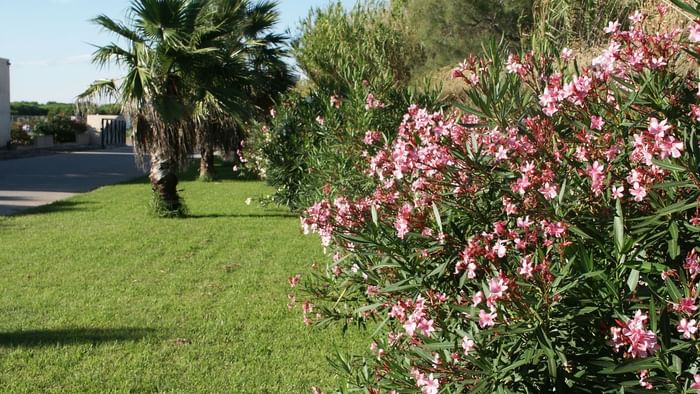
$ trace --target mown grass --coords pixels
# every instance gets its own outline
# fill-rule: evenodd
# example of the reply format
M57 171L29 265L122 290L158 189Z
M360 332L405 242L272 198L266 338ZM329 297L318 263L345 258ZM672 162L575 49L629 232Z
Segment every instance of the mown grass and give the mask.
M291 313L287 308L288 276L306 271L311 263L323 259L317 239L300 235L298 218L286 211L244 204L246 197L259 197L271 191L258 181L227 180L204 183L195 181L192 173L180 185L191 215L184 219L161 219L146 214L151 192L145 179L105 188L0 220L0 392L59 392L308 393L312 385L333 386L337 379L324 358L336 349L357 350L366 345L358 332L344 336L335 330L311 331L303 325L298 305Z

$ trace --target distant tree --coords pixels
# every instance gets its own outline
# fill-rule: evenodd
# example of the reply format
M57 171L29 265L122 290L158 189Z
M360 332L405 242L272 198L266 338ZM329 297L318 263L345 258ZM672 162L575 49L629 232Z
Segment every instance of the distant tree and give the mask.
M422 45L427 59L424 65L425 70L432 70L457 63L471 53L480 54L482 43L489 40L500 40L502 36L510 47L517 48L521 46L521 33L529 31L532 25L532 13L534 0L394 0L394 9L404 13L411 31Z
M300 26L300 34L293 42L292 51L299 67L307 78L317 86L341 93L351 81L345 81L349 75L360 80L374 81L378 84L394 84L405 87L409 82L415 65L423 62L423 57L418 43L412 40L402 14L393 12L384 1L365 1L358 4L348 12L339 1L324 8L313 9Z

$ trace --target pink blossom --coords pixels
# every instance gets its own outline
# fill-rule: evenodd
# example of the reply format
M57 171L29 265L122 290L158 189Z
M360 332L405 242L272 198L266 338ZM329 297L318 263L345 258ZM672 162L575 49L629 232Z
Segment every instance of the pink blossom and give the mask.
M439 390L439 383L438 379L434 378L433 374L431 372L428 377L424 381L423 385L421 386L422 394L438 394Z
M423 319L418 323L417 327L421 332L424 336L431 336L431 335L435 330L433 326L434 322L432 319L428 320L427 319Z
M363 141L366 145L371 145L380 140L381 136L381 134L377 131L373 131L371 130L366 132Z
M482 302L483 302L484 299L482 291L477 291L472 297L472 305L475 306L476 306Z
M518 269L517 272L521 275L527 279L528 279L532 278L533 274L533 270L534 268L530 256L527 256L521 259L521 265Z
M655 334L651 331L646 330L646 322L648 319L648 315L643 313L638 309L634 317L626 322L617 321L618 327L611 327L610 330L612 337L610 343L617 352L626 347L625 356L633 358L644 358L658 350L657 338Z
M492 278L489 282L489 290L490 296L498 298L503 298L504 294L508 289L507 285L503 278L499 276Z
M495 321L494 320L497 316L498 315L494 312L488 313L481 309L479 313L479 324L481 328L490 327L495 325Z
M382 102L376 99L372 93L369 93L366 98L366 102L365 109L368 110L373 109L384 108L385 104Z
M319 125L323 126L325 123L325 118L319 115L320 116L317 116L315 120Z
M665 119L661 121L653 117L651 117L649 123L648 132L657 138L664 137L666 132L671 129L671 126L667 124L667 120Z
M691 389L700 389L700 374L694 374L693 376L694 382L690 386Z
M598 130L602 130L602 128L605 123L601 117L595 115L591 117L591 129Z
M330 97L330 105L336 108L340 108L342 102L339 96L334 95Z
M697 21L693 21L689 27L689 40L692 42L700 42L700 23Z
M560 55L562 60L567 61L568 61L574 58L574 56L573 52L570 48L564 47L566 48L563 48Z
M612 191L611 195L613 199L619 199L623 197L624 187L625 186L620 186L618 187L612 186Z
M620 24L617 20L615 21L609 21L608 25L604 30L605 33L610 34L614 33L618 31L620 26Z
M683 334L683 339L690 339L694 338L694 336L698 329L696 325L697 323L695 319L687 320L686 318L682 318L677 326L677 331Z
M649 374L649 370L644 370L640 371L640 378L639 380L640 386L648 390L649 390L653 389L653 385L647 380Z
M464 350L464 354L468 356L468 353L472 351L475 346L475 344L473 340L466 336L462 338L462 347Z
M546 200L551 200L557 197L558 191L557 186L553 185L548 182L546 182L538 191L543 195Z
M638 202L641 202L646 197L647 193L646 189L637 182L634 182L631 189L629 191L632 196L634 196L634 200Z
M630 16L629 15L629 20L634 24L638 24L642 22L644 18L644 15L638 10L636 10L635 13Z

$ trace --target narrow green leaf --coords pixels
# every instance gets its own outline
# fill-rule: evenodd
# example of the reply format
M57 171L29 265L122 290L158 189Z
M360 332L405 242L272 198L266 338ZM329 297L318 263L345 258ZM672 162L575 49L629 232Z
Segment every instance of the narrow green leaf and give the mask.
M632 269L627 280L627 285L630 291L634 292L637 286L639 279L640 273L637 269Z

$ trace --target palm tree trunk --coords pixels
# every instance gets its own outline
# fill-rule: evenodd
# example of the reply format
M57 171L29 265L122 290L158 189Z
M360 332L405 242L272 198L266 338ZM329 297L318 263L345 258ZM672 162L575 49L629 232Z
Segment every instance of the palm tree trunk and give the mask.
M156 210L163 216L180 216L183 212L183 206L177 191L178 179L171 161L156 153L152 157L151 161L150 178L152 188L156 196Z
M213 147L209 146L205 146L200 149L201 156L200 161L200 169L199 176L200 180L211 180L215 177L214 158L214 151Z

